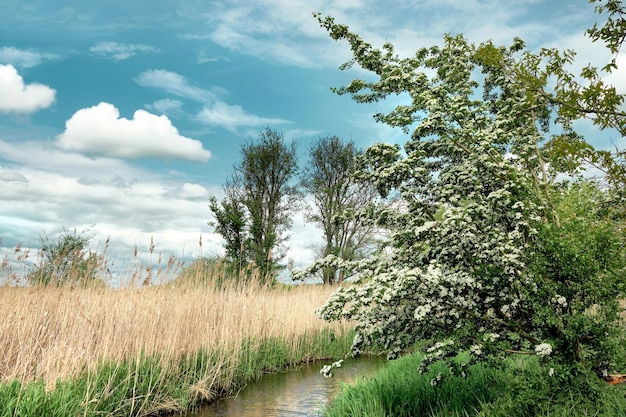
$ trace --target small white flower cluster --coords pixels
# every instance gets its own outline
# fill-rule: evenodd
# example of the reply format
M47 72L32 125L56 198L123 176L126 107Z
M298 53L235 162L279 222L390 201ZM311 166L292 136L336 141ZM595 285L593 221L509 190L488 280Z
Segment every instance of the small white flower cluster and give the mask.
M500 334L496 333L490 333L484 335L483 340L487 342L494 342L498 339L500 338Z
M471 345L469 349L471 354L477 357L482 355L481 345L475 344L477 345Z
M440 373L438 373L437 376L430 381L431 386L433 386L433 387L437 385L441 382L442 378L442 374Z
M510 311L510 305L504 304L500 309L501 313L507 318L513 317Z
M431 309L431 305L427 304L426 305L422 305L417 307L415 310L414 314L414 318L418 321L420 321L424 319L428 313L430 313Z
M552 297L551 301L552 303L562 307L565 308L567 307L567 299L563 296L557 294L553 297Z
M449 340L441 342L437 342L425 350L429 353L431 353L440 350L444 347L449 346L454 344L454 340Z
M543 343L536 346L535 347L535 352L538 356L543 358L544 357L548 356L553 352L551 344L545 343Z
M325 378L329 378L333 376L333 371L335 368L339 368L342 366L343 360L343 359L340 360L335 362L330 365L324 365L320 371L320 372Z

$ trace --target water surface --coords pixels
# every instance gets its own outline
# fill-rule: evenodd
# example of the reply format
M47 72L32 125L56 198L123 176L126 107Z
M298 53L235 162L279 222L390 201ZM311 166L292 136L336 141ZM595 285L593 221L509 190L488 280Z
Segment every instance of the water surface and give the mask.
M323 365L328 364L332 361L321 361L313 362L285 372L265 376L259 381L251 383L242 389L237 396L223 399L202 408L198 413L190 414L186 417L215 417L219 416L238 417L276 417L299 416L321 416L321 409L328 404L329 400L338 394L342 384L353 382L359 378L369 376L376 372L386 362L385 357L370 356L356 359L346 359L342 367L336 370L333 378L324 378L319 372Z

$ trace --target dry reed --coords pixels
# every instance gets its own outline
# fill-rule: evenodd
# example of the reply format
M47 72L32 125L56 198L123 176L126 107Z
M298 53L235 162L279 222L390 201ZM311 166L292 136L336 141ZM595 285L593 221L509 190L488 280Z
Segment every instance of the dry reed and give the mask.
M47 384L74 376L83 369L94 369L103 358L118 361L154 354L175 360L185 354L192 354L200 350L229 353L222 361L237 360L237 351L245 340L259 340L276 337L299 344L303 334L314 333L323 329L331 329L340 334L347 331L347 326L340 324L328 324L315 317L314 310L326 301L333 289L320 286L299 286L291 288L270 288L257 286L223 287L218 289L214 286L183 285L114 289L110 288L0 287L0 315L3 319L0 326L0 383L16 378L25 383L42 377Z
M73 415L149 416L183 411L201 402L234 392L248 381L292 363L344 354L348 347L351 327L346 323L326 323L315 316L315 309L327 300L334 288L314 285L291 286L265 282L253 266L238 272L215 258L201 258L187 265L170 255L165 265L159 253L157 264L152 263L153 242L147 264L134 251L131 269L112 278L107 257L98 255L96 264L71 263L60 279L42 280L32 279L49 272L42 252L34 262L30 251L17 246L14 252L4 256L0 265L0 373L0 414L32 416L53 413L58 416Z

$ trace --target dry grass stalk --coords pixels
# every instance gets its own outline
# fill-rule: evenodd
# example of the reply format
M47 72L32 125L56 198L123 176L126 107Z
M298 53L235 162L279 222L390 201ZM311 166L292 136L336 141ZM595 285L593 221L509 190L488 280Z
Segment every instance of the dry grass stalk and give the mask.
M333 289L320 286L299 286L294 288L272 289L258 286L224 287L217 289L211 286L182 285L114 289L110 288L0 287L0 352L0 383L15 378L25 382L41 377L49 384L57 379L71 377L85 367L95 367L100 359L120 360L137 357L142 353L155 354L174 359L185 353L192 353L201 349L228 352L235 357L242 341L247 338L260 339L277 336L297 343L299 335L330 327L339 332L348 329L339 323L328 324L314 317L314 309L325 302Z

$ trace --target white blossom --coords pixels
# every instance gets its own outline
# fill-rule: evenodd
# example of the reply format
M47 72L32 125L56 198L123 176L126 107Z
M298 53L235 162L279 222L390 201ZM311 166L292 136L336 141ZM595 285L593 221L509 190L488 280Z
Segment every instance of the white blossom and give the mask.
M500 336L498 333L489 333L484 336L484 340L488 342L494 342L501 337Z
M431 386L433 386L433 387L437 385L441 382L442 378L443 378L441 373L438 373L437 376L430 381Z
M553 297L552 297L551 301L552 303L562 307L565 308L567 307L567 299L563 296L557 294Z
M334 368L340 368L342 365L344 360L342 359L340 360L335 362L330 365L324 365L320 371L320 372L324 377L328 378L332 377Z
M469 349L471 354L472 354L475 356L482 356L481 345L471 345Z
M423 320L426 316L430 312L432 308L429 304L425 304L427 305L421 305L416 308L414 314L414 318L419 321Z
M551 354L553 350L551 344L545 343L543 343L536 346L535 347L535 353L540 357L545 357L551 355Z
M381 143L371 146L363 156L359 178L372 183L382 194L381 202L361 217L387 230L386 239L370 258L356 261L332 260L337 265L362 279L358 284L338 290L317 313L326 320L349 320L356 323L357 334L352 349L357 352L369 344L388 346L390 354L411 346L419 339L439 341L427 349L423 363L427 364L462 349L469 349L476 359L486 359L482 349L522 349L525 343L546 334L551 321L567 314L568 300L579 299L574 285L566 297L557 293L562 287L550 272L535 272L542 267L541 251L536 250L542 242L544 227L558 227L555 201L548 201L552 192L551 173L542 173L541 148L551 137L534 116L552 111L544 105L551 95L539 86L532 90L497 62L542 75L542 68L527 68L535 55L516 52L489 44L473 45L461 37L447 37L443 46L424 49L409 61L375 52L375 48L326 19L322 24L337 38L350 40L355 62L365 68L375 68L380 81L356 81L348 91L364 102L383 99L390 94L401 92L410 96L406 103L385 114L377 114L377 120L404 129L411 135L404 147ZM566 348L554 353L551 343L540 343L533 349L538 356L566 355ZM548 320L533 320L527 315L546 302L550 305ZM471 332L471 339L458 339L458 328ZM485 51L496 54L491 64L485 65ZM572 121L563 116L564 127Z

